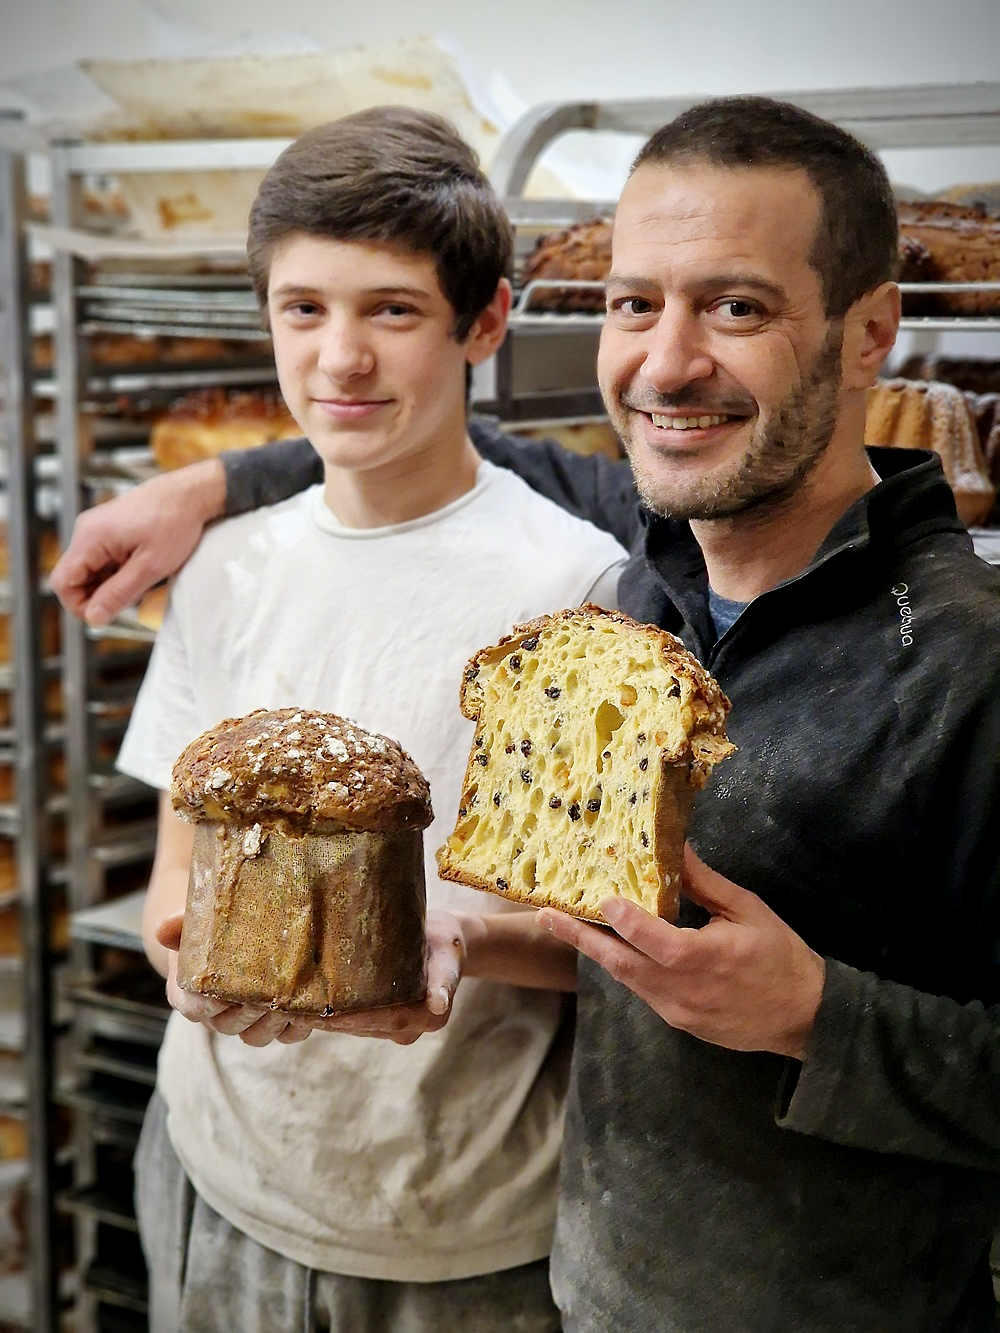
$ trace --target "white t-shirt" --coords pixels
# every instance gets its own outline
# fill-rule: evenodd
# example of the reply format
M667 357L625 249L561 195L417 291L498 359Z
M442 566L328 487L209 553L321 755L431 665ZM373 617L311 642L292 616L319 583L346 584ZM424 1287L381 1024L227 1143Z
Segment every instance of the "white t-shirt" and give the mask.
M198 1193L229 1222L259 1242L311 1268L365 1277L422 1282L467 1277L535 1261L549 1253L568 1058L565 999L560 994L464 979L447 1026L409 1045L316 1032L303 1043L255 1049L172 1014L160 1056L158 1082L168 1106L170 1138ZM399 741L428 776L436 818L425 834L428 906L487 912L515 910L506 900L437 879L434 852L453 828L474 725L458 711L460 681L468 658L524 620L593 599L607 604L624 551L612 538L534 493L518 478L483 461L473 490L430 516L380 529L345 529L323 503L322 487L213 527L178 577L119 758L120 769L165 790L175 759L189 740L228 716L287 705L333 712Z

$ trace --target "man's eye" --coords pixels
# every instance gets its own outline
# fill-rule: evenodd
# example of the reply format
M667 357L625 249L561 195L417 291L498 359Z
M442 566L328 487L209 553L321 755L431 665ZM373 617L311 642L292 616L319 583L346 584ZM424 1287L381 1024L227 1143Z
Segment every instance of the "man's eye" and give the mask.
M749 301L736 298L723 301L719 307L729 318L742 319L758 313L757 307Z
M620 312L630 316L641 316L650 313L653 308L652 303L644 298L636 296L616 298L611 304L611 311Z

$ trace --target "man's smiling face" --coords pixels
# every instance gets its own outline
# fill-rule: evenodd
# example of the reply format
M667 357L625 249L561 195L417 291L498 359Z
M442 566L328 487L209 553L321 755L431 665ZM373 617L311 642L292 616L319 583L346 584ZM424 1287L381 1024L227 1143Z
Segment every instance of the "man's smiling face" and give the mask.
M645 163L627 181L616 216L608 304L598 359L599 382L610 416L625 445L643 498L656 512L687 519L724 518L782 501L796 490L829 445L840 413L841 326L826 317L820 277L809 262L820 213L819 196L805 173L796 169L720 167L702 163L666 164Z

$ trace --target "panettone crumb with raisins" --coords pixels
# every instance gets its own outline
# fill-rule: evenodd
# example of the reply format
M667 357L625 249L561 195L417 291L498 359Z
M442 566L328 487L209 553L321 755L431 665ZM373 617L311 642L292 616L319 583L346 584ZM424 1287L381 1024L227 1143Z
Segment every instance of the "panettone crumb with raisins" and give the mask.
M591 605L534 620L477 654L466 668L461 695L462 712L477 723L455 830L438 853L440 875L535 906L553 906L584 919L603 920L597 904L611 894L631 898L656 915L673 919L677 910L684 836L694 792L706 782L713 765L734 751L724 732L729 702L717 683L675 637L658 628Z

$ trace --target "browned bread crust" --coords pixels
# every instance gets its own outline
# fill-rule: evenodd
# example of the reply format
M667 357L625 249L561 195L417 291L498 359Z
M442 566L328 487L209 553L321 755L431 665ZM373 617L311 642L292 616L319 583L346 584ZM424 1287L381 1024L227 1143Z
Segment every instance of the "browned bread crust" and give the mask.
M243 718L227 719L192 741L175 763L171 795L174 808L184 819L260 826L296 836L344 831L384 831L425 828L433 818L428 784L416 764L394 740L368 732L340 716L301 709L258 710Z
M937 200L899 202L898 208L900 234L905 241L922 245L930 255L921 272L909 280L980 283L1000 281L1000 219L988 216L983 208ZM914 295L907 298L907 310L915 313L988 314L1000 310L1000 292L937 293Z
M983 282L1000 280L1000 218L990 217L982 207L937 200L899 202L899 280L905 282ZM522 264L521 286L534 279L572 279L604 283L610 270L613 223L600 217L541 236ZM985 314L1000 310L1000 293L981 292L977 293L906 293L906 314ZM532 292L528 309L603 312L603 291L553 287Z
M945 473L954 493L959 516L968 527L983 523L993 507L997 494L980 441L976 420L964 393L954 386L934 381L894 379L879 380L869 392L866 416L865 437L868 444L930 449L939 454Z
M600 900L618 893L669 919L677 913L684 834L694 792L705 783L714 764L733 752L724 730L730 703L715 681L675 637L656 627L590 605L535 619L475 655L465 671L460 700L463 713L477 724L455 831L438 853L440 875L535 907L554 906L575 916L601 921Z
M196 391L178 400L153 424L150 435L150 448L158 465L165 469L175 468L234 449L256 447L274 440L299 436L302 432L277 393L261 390L228 392L220 387Z
M522 286L533 280L571 279L590 281L603 284L610 269L612 222L600 218L574 224L558 232L543 235L525 260L522 269ZM605 309L604 289L540 288L530 294L529 309L548 309L566 311L601 312Z

